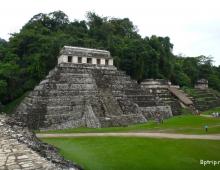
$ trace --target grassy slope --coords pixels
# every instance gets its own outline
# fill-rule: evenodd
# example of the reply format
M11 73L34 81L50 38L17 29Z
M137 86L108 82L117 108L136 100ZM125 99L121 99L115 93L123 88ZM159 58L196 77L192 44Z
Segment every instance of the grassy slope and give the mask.
M190 96L194 97L197 96L195 89L187 87L182 87L182 89L184 92Z
M218 169L220 165L216 167L210 166L203 167L203 166L199 164L200 159L207 160L220 160L219 152L220 154L220 141L196 140L180 140L162 139L140 138L130 138L108 137L84 137L82 138L64 138L43 139L43 141L54 145L59 148L61 153L65 158L73 161L77 163L87 170L142 170L147 169L166 170L170 169L177 170L194 170L203 169L207 170L214 169Z
M78 128L72 129L56 130L37 132L40 133L69 133L100 132L137 132L152 131L163 132L176 133L197 134L203 134L205 133L204 129L204 125L208 125L209 127L209 132L207 133L220 133L220 119L212 118L208 118L200 116L188 115L182 115L180 116L176 116L169 119L165 120L163 124L157 124L157 123L153 121L149 121L149 122L143 124L131 125L127 127L121 127L101 128Z

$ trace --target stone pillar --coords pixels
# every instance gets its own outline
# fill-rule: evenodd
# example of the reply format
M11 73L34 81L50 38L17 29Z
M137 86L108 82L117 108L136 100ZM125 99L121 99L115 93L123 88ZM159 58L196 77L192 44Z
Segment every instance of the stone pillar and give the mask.
M60 64L62 59L60 55L58 59L58 64Z
M82 57L82 63L87 63L87 58L86 57Z
M73 56L72 59L72 63L78 63L78 57L77 56Z
M62 62L67 63L68 61L68 56L64 55L62 57Z
M95 65L97 64L97 59L96 58L92 58L92 64L96 64Z
M105 65L105 59L101 58L101 63L99 64L104 65Z
M109 65L111 65L112 67L113 63L113 59L109 59Z

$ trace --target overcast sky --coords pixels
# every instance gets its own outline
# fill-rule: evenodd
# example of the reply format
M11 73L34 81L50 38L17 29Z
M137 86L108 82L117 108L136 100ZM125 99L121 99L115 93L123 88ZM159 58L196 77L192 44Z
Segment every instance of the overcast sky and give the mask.
M215 65L220 65L220 0L1 0L0 9L0 37L8 40L10 33L18 32L24 24L28 22L33 15L40 13L49 13L56 10L61 10L68 15L71 22L75 19L79 20L86 19L85 16L86 12L91 11L95 12L99 15L120 18L128 17L138 28L139 32L142 36L142 37L154 35L161 36L169 36L174 46L174 54L183 54L187 56L209 55L213 57L215 61Z

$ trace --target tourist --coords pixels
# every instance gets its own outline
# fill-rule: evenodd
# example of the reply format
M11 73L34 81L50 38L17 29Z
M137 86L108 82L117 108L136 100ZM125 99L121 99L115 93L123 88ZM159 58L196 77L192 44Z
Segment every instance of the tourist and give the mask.
M155 118L157 123L159 124L160 122L160 114L161 113L157 112L154 114L156 115Z
M216 117L216 113L214 111L212 114L213 117Z
M206 125L204 127L207 134L208 130L208 125Z
M163 124L163 115L161 113L161 124Z
M156 117L158 124L163 124L163 117L161 113L160 112L156 112Z

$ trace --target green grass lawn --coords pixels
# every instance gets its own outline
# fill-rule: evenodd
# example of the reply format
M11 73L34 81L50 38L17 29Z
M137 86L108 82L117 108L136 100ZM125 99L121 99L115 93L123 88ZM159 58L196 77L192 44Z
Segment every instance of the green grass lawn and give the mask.
M219 112L220 114L220 107L216 107L216 108L211 109L207 111L205 111L201 114L205 114L209 115L215 112Z
M196 97L197 95L196 90L193 88L185 87L180 88L187 94L191 96Z
M156 170L203 170L220 169L220 165L215 167L211 165L205 167L200 164L200 160L220 160L220 141L198 140L185 140L163 139L121 137L82 137L78 138L58 138L42 139L43 141L51 144L59 148L60 153L67 159L71 160L82 166L86 170Z
M215 134L220 133L220 118L209 118L200 116L190 115L183 115L179 116L176 116L169 119L164 120L164 124L158 124L154 121L150 121L146 123L142 124L130 125L126 127L121 127L99 128L80 128L68 129L60 130L40 131L42 132L37 131L37 133L78 133L109 132L160 132L173 133L194 134L205 134L204 125L208 125L209 129L208 133L211 134Z

